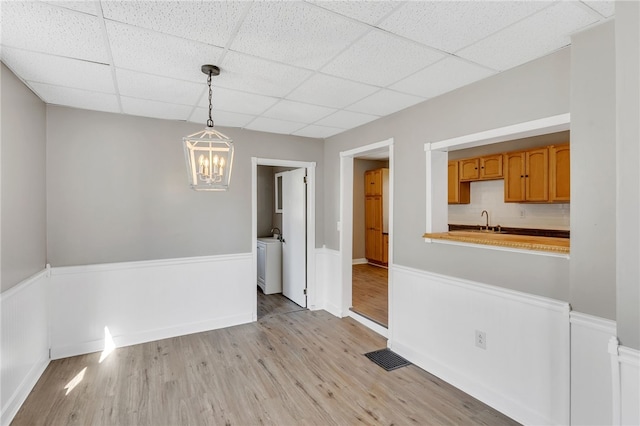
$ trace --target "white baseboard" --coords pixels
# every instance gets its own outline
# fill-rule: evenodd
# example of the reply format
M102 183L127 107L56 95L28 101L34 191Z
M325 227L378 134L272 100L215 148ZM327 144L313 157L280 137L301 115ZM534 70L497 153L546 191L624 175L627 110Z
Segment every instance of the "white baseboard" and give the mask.
M368 262L366 258L361 258L357 259L353 259L352 262L353 265L365 264L369 263Z
M55 359L103 350L106 335L108 331L116 346L125 346L250 322L255 305L255 277L251 276L252 254L214 256L57 268L53 268L51 276L51 358Z
M49 346L47 312L47 290L46 286L48 271L44 270L0 294L0 303L1 325L0 358L2 362L2 373L0 379L0 425L4 426L9 425L46 368L49 362Z
M369 319L353 311L349 311L347 315L363 325L377 333L383 337L387 338L388 334L388 329Z
M525 424L569 424L570 410L569 307L567 303L492 286L393 265L393 284L390 296L393 332L389 345L394 351L424 369L516 420ZM486 350L475 346L475 331L485 332Z

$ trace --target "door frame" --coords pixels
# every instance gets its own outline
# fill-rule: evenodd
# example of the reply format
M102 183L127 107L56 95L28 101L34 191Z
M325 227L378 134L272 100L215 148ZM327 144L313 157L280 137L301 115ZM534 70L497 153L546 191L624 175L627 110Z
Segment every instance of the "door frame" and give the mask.
M340 152L340 248L341 308L342 316L349 316L371 329L391 340L393 320L392 312L393 244L394 237L393 228L394 170L394 139L390 138L382 141L366 145L346 151ZM352 267L353 235L353 180L354 158L369 153L378 152L383 148L388 148L389 160L389 241L388 264L388 327L386 328L355 313L349 309L352 304Z
M316 162L310 162L252 157L252 196L252 241L252 276L257 288L257 166L273 166L297 168L305 168L307 173L306 200L306 218L307 222L306 243L307 308L311 310L315 310L318 302L315 275L316 268L315 261L315 208ZM257 292L252 292L252 320L257 321Z

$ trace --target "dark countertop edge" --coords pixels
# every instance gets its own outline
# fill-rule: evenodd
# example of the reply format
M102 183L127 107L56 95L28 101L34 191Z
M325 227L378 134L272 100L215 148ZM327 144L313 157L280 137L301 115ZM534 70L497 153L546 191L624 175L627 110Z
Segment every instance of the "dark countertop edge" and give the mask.
M570 231L562 230L537 229L531 228L501 227L501 229L506 233L515 235L538 236L545 237L566 238L570 239ZM479 230L479 225L469 225L449 224L449 231Z

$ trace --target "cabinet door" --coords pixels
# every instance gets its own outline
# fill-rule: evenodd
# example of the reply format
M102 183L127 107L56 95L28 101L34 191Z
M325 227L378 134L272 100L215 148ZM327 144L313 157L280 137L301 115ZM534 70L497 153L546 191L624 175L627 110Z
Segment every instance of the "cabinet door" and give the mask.
M388 264L388 253L389 243L388 234L383 234L382 247L383 254L382 257L382 261L384 264Z
M265 280L265 275L266 253L266 249L265 245L259 243L257 246L257 276L258 282L264 284Z
M486 156L480 158L480 179L499 179L503 177L503 154L498 154L496 155Z
M382 195L382 171L378 169L379 170L370 170L365 172L365 196Z
M504 202L517 202L524 201L525 195L525 152L517 152L504 154Z
M459 182L459 161L448 161L448 204L469 204L470 200L470 182Z
M471 180L475 180L479 179L479 158L472 158L459 161L460 175L460 181Z
M549 146L549 182L550 186L549 201L561 202L570 201L570 151L569 144Z
M549 184L548 175L548 148L544 148L526 151L525 155L526 171L525 175L526 189L526 201L537 202L544 202L548 201Z

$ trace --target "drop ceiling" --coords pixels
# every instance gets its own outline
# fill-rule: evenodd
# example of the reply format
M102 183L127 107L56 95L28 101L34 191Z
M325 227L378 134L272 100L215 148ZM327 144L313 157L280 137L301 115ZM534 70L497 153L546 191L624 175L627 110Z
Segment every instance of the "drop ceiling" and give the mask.
M202 63L219 65L222 74L213 78L213 118L216 125L319 138L329 137L556 51L570 44L570 34L614 16L614 1L279 1L263 2L231 1L2 1L0 59L46 103L93 110L205 124L208 112L206 77L200 70Z

